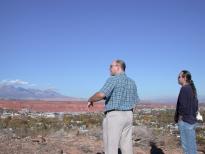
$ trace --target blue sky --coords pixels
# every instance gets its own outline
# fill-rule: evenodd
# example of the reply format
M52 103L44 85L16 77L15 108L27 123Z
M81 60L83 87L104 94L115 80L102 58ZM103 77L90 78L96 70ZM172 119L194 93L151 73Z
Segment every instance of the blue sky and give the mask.
M166 1L162 0L128 1L77 0L73 1L69 0L20 0L14 1L0 1L0 10L0 80L14 80L18 79L33 84L38 88L55 88L60 92L69 96L80 97L88 97L101 88L109 75L108 68L113 59L124 59L127 65L127 75L136 81L141 99L153 99L173 97L177 97L179 90L179 86L177 82L178 73L183 69L187 69L191 71L200 96L205 96L205 59L205 15L205 0L178 0Z

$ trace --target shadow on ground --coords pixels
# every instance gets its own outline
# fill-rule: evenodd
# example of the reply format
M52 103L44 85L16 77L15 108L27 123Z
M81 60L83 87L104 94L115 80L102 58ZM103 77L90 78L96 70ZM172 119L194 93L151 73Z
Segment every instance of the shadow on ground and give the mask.
M150 154L165 154L162 149L158 148L154 142L150 142L151 150L150 149Z

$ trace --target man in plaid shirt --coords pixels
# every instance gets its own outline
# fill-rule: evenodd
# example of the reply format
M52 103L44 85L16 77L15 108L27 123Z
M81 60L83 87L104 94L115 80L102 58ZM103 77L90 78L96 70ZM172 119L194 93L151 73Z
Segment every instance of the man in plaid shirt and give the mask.
M89 98L88 103L88 107L93 106L93 102L96 102L105 99L105 117L103 121L103 140L104 144L105 154L118 154L118 148L120 147L122 154L133 154L132 137L133 115L133 110L139 101L136 84L133 80L126 76L125 72L126 66L124 61L120 60L114 60L110 66L111 77L107 79L106 83L104 85L101 90L93 95L93 96Z

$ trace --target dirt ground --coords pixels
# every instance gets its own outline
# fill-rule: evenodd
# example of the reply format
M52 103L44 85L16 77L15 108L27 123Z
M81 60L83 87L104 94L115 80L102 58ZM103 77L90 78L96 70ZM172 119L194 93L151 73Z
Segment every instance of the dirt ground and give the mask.
M0 154L103 154L103 150L102 135L100 129L92 129L94 130L84 131L86 132L75 130L68 132L61 130L46 136L41 136L39 135L35 137L30 137L30 136L22 138L15 135L11 130L7 130L1 131L0 136ZM147 141L139 139L135 139L134 144L134 154L181 154L182 152L180 147L176 145L170 145L174 143L169 143L170 137L166 139L166 141L164 137L163 139L165 141L159 141L159 143L156 143L156 147L151 147Z

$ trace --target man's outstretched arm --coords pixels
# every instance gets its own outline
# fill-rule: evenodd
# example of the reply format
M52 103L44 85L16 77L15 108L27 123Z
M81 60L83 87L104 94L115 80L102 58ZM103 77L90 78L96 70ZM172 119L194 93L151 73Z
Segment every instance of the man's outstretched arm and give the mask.
M88 99L88 102L87 106L89 107L93 106L93 103L104 99L106 97L104 93L100 92L98 92L96 93Z

